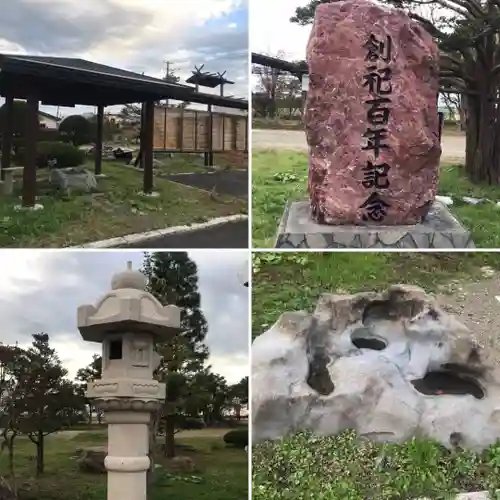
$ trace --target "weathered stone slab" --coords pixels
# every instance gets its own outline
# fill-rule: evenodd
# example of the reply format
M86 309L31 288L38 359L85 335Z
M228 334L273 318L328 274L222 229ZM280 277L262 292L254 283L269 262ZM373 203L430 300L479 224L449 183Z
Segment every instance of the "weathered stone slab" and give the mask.
M312 219L308 201L288 203L279 227L275 248L311 248L316 249L339 248L437 248L441 249L450 248L475 248L470 234L451 213L445 205L436 201L432 206L425 220L421 224L392 226L384 225L375 226L349 225L331 225L319 224Z
M91 192L97 190L97 182L94 174L85 168L83 167L72 167L70 168L52 169L50 173L50 182L66 193L68 193L74 190L76 191Z
M426 215L436 195L440 149L437 103L439 83L439 55L437 46L430 35L418 24L401 11L364 0L349 0L318 5L307 49L309 83L304 116L307 140L310 147L309 166L309 188L312 216L317 222L327 224L394 225L419 223Z

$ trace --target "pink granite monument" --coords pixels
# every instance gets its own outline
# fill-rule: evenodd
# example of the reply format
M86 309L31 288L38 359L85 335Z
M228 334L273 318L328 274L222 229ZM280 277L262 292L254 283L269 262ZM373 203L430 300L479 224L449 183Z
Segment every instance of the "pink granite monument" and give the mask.
M309 70L309 86L304 117L309 148L309 188L312 217L317 223L337 225L400 225L421 223L435 199L441 150L440 145L437 103L439 84L439 59L438 48L430 35L402 11L378 5L366 0L348 0L318 5L307 49L307 59Z

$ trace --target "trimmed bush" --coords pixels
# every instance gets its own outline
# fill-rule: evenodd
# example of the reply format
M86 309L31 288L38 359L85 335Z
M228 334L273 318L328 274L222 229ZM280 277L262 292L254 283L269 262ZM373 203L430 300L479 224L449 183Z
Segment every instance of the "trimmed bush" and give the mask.
M224 435L223 439L225 443L233 446L239 448L245 448L248 444L248 429L237 429L230 431Z
M67 117L60 123L59 130L62 137L71 142L76 146L86 144L92 142L95 138L95 123L93 123L83 116L79 115L72 115Z
M56 168L74 167L83 164L85 160L85 153L69 143L46 141L37 143L37 167L42 168L47 167L50 160L57 160Z

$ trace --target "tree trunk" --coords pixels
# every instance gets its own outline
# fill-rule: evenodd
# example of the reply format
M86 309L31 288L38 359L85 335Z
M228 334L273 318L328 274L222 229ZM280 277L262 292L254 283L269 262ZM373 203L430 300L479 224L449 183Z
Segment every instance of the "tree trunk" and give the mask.
M6 438L7 439L9 466L10 481L10 485L16 497L18 493L16 476L15 469L14 443L14 440L17 434L15 431L11 436Z
M149 500L149 497L154 478L155 461L156 441L157 423L158 419L156 415L152 417L152 419L149 425L149 449L148 454L150 461L150 466L147 472L147 497Z
M167 413L165 416L165 440L164 455L169 458L173 458L175 455L175 414L171 413L171 409L167 405Z
M89 418L88 422L89 426L92 424L92 412L93 408L91 404L89 404Z
M500 185L500 149L494 145L500 134L500 126L499 113L497 107L496 86L486 80L479 85L479 92L477 96L468 96L467 101L466 159L465 170L468 178L475 183L485 183L491 185Z
M37 437L36 445L37 451L37 461L36 465L37 467L36 471L38 476L44 473L44 437L43 432L38 432Z

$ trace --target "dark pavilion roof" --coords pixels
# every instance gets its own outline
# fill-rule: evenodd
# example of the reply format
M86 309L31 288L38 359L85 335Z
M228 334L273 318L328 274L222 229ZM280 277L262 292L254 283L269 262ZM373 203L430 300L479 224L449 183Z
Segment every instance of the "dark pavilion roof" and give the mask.
M252 63L260 65L265 66L271 67L279 70L289 72L298 76L308 73L308 69L306 61L298 62L291 62L280 59L262 54L254 53L252 51Z
M17 98L25 99L34 90L42 104L66 106L83 105L110 105L143 102L149 100L173 99L240 109L248 109L248 101L197 92L194 88L186 85L168 82L163 80L77 58L0 54L0 94L4 96L10 92Z

